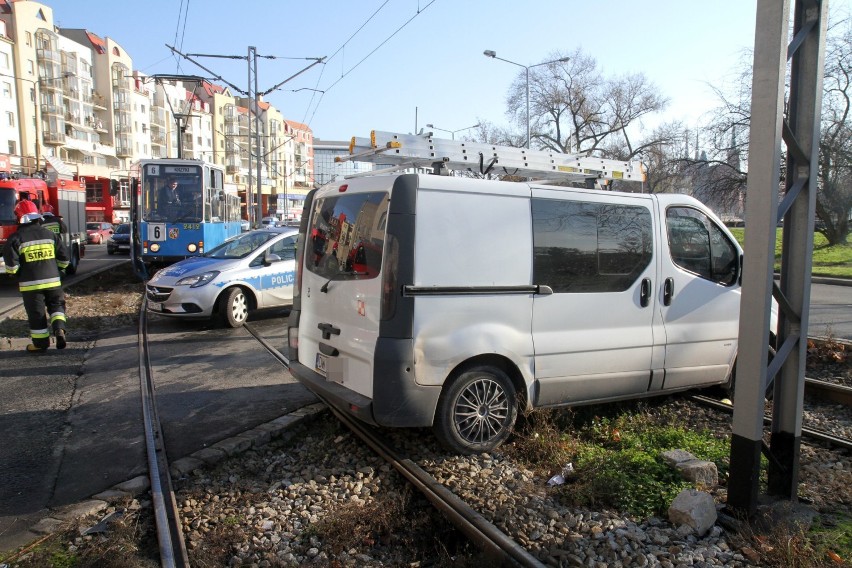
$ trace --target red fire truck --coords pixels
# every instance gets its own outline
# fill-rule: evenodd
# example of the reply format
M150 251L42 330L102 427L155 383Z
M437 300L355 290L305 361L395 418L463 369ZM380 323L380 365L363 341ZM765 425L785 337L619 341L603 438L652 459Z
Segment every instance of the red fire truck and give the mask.
M18 222L14 214L14 209L22 194L28 193L31 199L38 199L41 213L48 211L61 218L66 229L61 236L69 252L71 259L65 273L71 275L75 273L80 260L85 255L86 231L86 214L85 210L86 198L85 184L78 181L59 180L56 186L50 186L41 178L0 179L0 252L4 248L9 236L17 230ZM0 255L0 274L5 274L5 263Z

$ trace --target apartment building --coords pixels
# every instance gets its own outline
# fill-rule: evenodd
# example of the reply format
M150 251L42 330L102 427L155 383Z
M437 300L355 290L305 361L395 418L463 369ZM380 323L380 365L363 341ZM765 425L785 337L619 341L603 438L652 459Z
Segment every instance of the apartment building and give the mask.
M244 209L257 206L250 196L260 194L262 215L300 206L298 195L304 195L312 184L312 133L306 125L284 119L281 113L268 103L233 96L228 89L205 82L195 84L147 76L133 69L132 58L116 40L82 29L59 28L53 24L53 9L37 1L0 0L0 172L5 166L25 176L46 172L50 180L80 180L87 187L87 210L91 220L121 221L127 218L130 196L127 173L134 159L176 157L203 159L226 167L226 186L242 195ZM117 196L110 195L110 178L119 180L122 186Z

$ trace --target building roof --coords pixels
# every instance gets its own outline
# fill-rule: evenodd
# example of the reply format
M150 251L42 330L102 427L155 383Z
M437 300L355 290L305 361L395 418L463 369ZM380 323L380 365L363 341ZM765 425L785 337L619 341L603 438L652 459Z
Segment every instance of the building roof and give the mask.
M308 132L312 132L311 128L306 124L295 121L284 119L284 122L288 124L292 129Z

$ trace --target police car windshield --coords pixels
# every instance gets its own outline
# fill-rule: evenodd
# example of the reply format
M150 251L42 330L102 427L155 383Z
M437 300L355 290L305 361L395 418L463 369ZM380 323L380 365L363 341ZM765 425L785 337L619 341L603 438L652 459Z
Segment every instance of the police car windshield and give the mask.
M251 254L257 250L264 244L281 233L266 231L253 231L251 232L243 233L225 242L206 253L203 256L207 257L225 259L238 259L243 258Z

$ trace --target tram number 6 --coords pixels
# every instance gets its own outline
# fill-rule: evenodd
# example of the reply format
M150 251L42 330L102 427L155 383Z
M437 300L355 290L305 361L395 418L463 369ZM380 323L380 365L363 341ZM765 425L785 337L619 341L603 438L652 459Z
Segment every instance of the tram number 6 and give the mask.
M165 224L149 224L148 231L148 240L153 241L164 241L165 237L166 229Z

